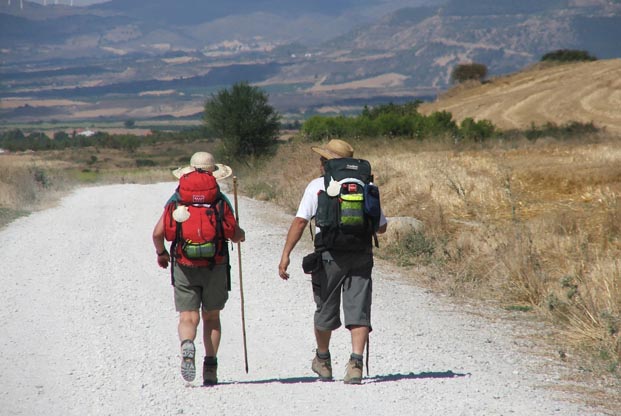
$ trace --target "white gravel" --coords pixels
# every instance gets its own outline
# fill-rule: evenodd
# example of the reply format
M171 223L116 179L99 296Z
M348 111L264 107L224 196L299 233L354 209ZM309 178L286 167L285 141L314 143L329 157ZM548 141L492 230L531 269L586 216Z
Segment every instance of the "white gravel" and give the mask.
M249 372L245 373L236 245L232 253L233 287L223 315L223 336L219 356L219 385L203 389L200 378L188 385L179 374L179 347L176 330L177 324L168 272L157 267L151 239L151 230L175 184L162 183L153 185L115 185L80 189L67 197L56 207L16 221L0 232L1 293L0 310L0 415L297 415L595 415L602 414L546 387L560 383L554 366L546 365L548 375L540 371L543 359L525 354L529 341L515 338L511 322L477 317L410 284L385 265L376 264L374 279L373 332L371 336L370 376L359 386L344 386L342 378L350 350L349 333L343 328L334 333L331 349L336 382L318 383L309 368L314 352L312 317L314 308L309 278L301 272L301 259L310 246L310 238L297 247L292 256L292 277L287 283L278 277L277 267L290 217L269 204L240 197L240 224L246 229L247 241L242 245L243 273Z

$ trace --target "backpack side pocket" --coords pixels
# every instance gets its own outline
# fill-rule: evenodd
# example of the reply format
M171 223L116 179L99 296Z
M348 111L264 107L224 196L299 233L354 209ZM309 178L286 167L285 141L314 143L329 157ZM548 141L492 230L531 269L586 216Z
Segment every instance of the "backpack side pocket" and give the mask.
M365 185L364 190L364 209L365 213L370 219L373 226L373 230L376 231L379 227L379 222L381 215L381 206L379 188L375 185L371 183Z
M316 225L321 228L333 228L338 225L339 209L339 203L338 198L329 196L325 191L320 191L318 195L318 205L317 212L315 217Z

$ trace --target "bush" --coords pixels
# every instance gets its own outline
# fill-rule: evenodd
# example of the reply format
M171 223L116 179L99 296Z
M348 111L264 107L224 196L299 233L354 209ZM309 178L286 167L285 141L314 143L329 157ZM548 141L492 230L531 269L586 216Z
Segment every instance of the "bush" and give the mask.
M375 125L377 126L377 130L380 135L389 137L402 136L408 136L410 132L408 126L408 118L394 113L386 113L379 116L375 121Z
M411 116L418 115L418 108L422 102L421 100L414 100L414 101L399 105L393 103L385 104L370 108L367 106L365 106L361 114L362 117L368 118L373 120L384 114L393 114L405 116Z
M556 61L565 62L588 61L594 61L598 59L591 55L588 51L582 50L561 49L544 54L540 61Z
M467 140L473 140L477 142L481 142L493 136L495 132L495 127L490 121L486 120L475 121L473 118L468 117L462 121L460 126L459 133L461 137Z
M310 118L302 125L301 130L302 134L310 141L319 141L330 138L348 137L357 135L356 126L355 122L343 116L332 117L314 116Z
M435 112L428 116L425 120L424 128L427 135L439 135L444 133L455 134L458 130L456 123L452 119L452 113L445 111L441 111L439 112Z
M461 83L470 80L475 80L482 81L487 75L488 70L486 65L478 63L471 63L469 64L460 64L456 66L453 70L451 74L451 78L452 82Z
M49 188L51 184L49 177L46 171L40 168L35 167L31 169L31 171L33 175L34 181L40 186L44 188Z
M339 116L335 117L315 116L308 119L301 127L301 131L306 140L317 141L333 138L357 138L382 136L387 137L394 137L398 136L415 139L421 139L425 137L446 134L454 135L458 133L458 127L452 119L452 113L444 111L432 113L429 117L422 115L416 110L421 102L417 100L403 105L388 104L372 108L365 107L360 116L350 117ZM488 129L490 123L486 124L476 125L479 134L484 135L483 131Z
M600 130L592 123L569 122L563 125L557 125L554 123L547 123L542 126L536 126L532 125L529 129L524 132L527 139L531 140L535 140L542 137L549 137L547 136L555 137L559 139L569 139L595 133Z

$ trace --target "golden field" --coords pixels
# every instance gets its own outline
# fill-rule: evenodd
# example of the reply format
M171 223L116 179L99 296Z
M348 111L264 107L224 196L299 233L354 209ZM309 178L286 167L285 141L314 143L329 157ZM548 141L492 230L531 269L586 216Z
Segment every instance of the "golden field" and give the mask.
M502 129L522 129L547 123L564 124L571 122L593 123L597 126L615 134L621 134L621 59L591 61L562 64L539 63L531 68L517 73L488 80L481 84L474 82L457 87L442 95L436 102L423 104L420 108L422 114L428 114L434 111L445 110L451 112L456 120L460 121L467 117L489 120Z

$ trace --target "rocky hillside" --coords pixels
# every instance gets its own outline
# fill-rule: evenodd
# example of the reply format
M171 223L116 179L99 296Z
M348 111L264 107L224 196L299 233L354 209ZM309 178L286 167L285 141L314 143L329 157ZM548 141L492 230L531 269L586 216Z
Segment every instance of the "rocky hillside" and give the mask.
M329 48L348 57L357 57L358 63L365 54L373 64L354 64L349 67L352 78L366 69L377 67L376 71L397 72L409 78L408 85L435 87L442 89L449 85L451 69L456 65L465 62L478 62L486 65L493 75L506 74L520 69L537 61L547 52L558 49L575 49L586 50L600 58L615 58L621 56L621 43L615 40L621 39L621 3L602 0L532 0L517 2L509 0L452 0L442 7L427 7L403 9L387 15L373 25L361 27L328 43ZM380 51L390 54L377 59L370 59Z

